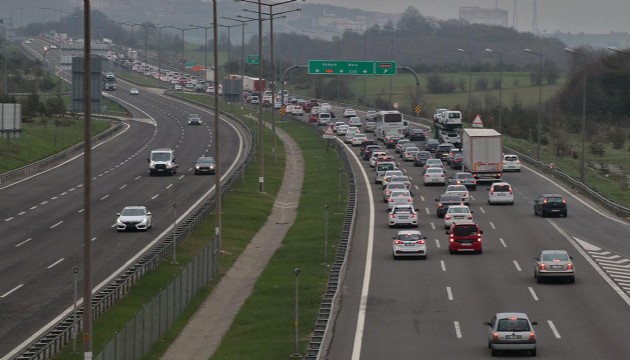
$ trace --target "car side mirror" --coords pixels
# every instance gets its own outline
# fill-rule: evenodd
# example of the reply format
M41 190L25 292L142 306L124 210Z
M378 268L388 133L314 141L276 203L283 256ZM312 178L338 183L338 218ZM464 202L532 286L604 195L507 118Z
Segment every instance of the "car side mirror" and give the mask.
M152 215L151 212L147 212L147 214L145 215L151 216Z
M396 239L396 236L393 236L392 239Z
M538 325L538 322L534 321L535 322L531 322L532 325Z
M479 234L483 234L483 230L481 230L480 229Z
M435 199L436 202L439 202L439 199Z
M449 231L445 231L446 236L447 235L450 235L450 232Z
M117 216L120 216L120 213L116 213Z
M490 326L491 324L492 323L485 321L487 322L482 323L485 325Z
M151 159L147 158L147 162L150 162L150 160Z
M475 212L471 210L470 212L471 214Z

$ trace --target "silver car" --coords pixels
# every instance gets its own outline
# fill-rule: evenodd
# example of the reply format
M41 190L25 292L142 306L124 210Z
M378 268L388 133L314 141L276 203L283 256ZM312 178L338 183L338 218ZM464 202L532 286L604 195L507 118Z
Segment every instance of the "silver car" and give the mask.
M404 205L409 204L413 205L413 198L408 190L393 190L388 198L387 204L388 206L388 210L390 210L396 205Z
M570 283L575 283L575 271L571 256L564 250L544 250L535 258L534 269L534 276L538 283L540 283L546 278L565 278Z
M402 157L403 161L412 161L414 160L415 156L420 150L419 148L414 146L409 146L411 147L406 147L402 153Z
M388 215L388 224L390 228L397 226L409 226L417 228L418 226L418 221L417 210L411 205L395 205L391 210Z
M469 193L467 187L464 185L448 185L446 189L445 193L453 193L461 196L463 204L465 205L469 205L470 199Z
M408 256L420 257L426 260L427 256L426 237L423 237L420 231L416 230L406 230L404 231L399 231L397 235L393 237L392 251L394 260L398 259L399 257Z
M390 171L386 171L386 173L384 175L381 183L383 188L385 188L388 184L393 176L403 176L404 173L400 170L392 170Z
M406 185L403 183L394 182L396 183L389 183L383 190L383 200L386 204L387 203L392 192L398 190L407 190Z
M491 356L497 356L499 351L529 351L530 355L536 356L536 335L532 325L538 325L537 322L531 322L525 313L515 312L506 312L502 313L498 313L488 322L483 322L487 327L488 348L491 349Z
M119 232L126 231L147 231L152 225L151 218L152 220L152 215L145 206L127 206L119 213L117 213L116 227Z

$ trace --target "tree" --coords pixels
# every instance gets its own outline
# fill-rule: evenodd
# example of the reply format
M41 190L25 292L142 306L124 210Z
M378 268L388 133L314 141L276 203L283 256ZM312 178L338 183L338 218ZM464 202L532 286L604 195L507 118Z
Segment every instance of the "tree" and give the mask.
M543 66L543 72L548 84L556 84L558 79L560 75L560 70L557 64L557 63L552 60L545 60Z
M401 16L397 26L400 31L404 33L408 33L416 35L422 35L420 34L428 35L432 33L432 28L429 23L415 7L409 6Z

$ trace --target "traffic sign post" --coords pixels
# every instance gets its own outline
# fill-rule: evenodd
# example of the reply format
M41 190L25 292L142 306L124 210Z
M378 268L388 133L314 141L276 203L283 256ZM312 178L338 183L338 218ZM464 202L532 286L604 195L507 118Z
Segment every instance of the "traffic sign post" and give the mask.
M260 56L258 55L247 55L247 64L259 64L260 62Z
M309 60L308 69L308 73L318 75L380 75L391 76L397 74L397 65L395 61L349 61L327 60Z
M335 136L334 132L333 127L329 125L324 132L323 137L323 138L328 139L334 138Z

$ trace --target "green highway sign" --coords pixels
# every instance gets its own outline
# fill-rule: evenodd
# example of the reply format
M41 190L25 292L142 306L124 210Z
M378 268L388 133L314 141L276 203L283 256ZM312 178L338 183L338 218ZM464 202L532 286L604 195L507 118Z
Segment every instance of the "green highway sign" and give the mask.
M309 60L308 69L308 74L325 75L383 75L388 76L397 74L395 61L349 61L327 60Z
M374 75L374 61L348 61L326 60L309 60L308 71L309 74L334 75Z
M374 64L374 75L396 75L396 62L394 61L375 61Z
M247 55L247 63L250 64L259 64L260 62L260 56L258 55Z

